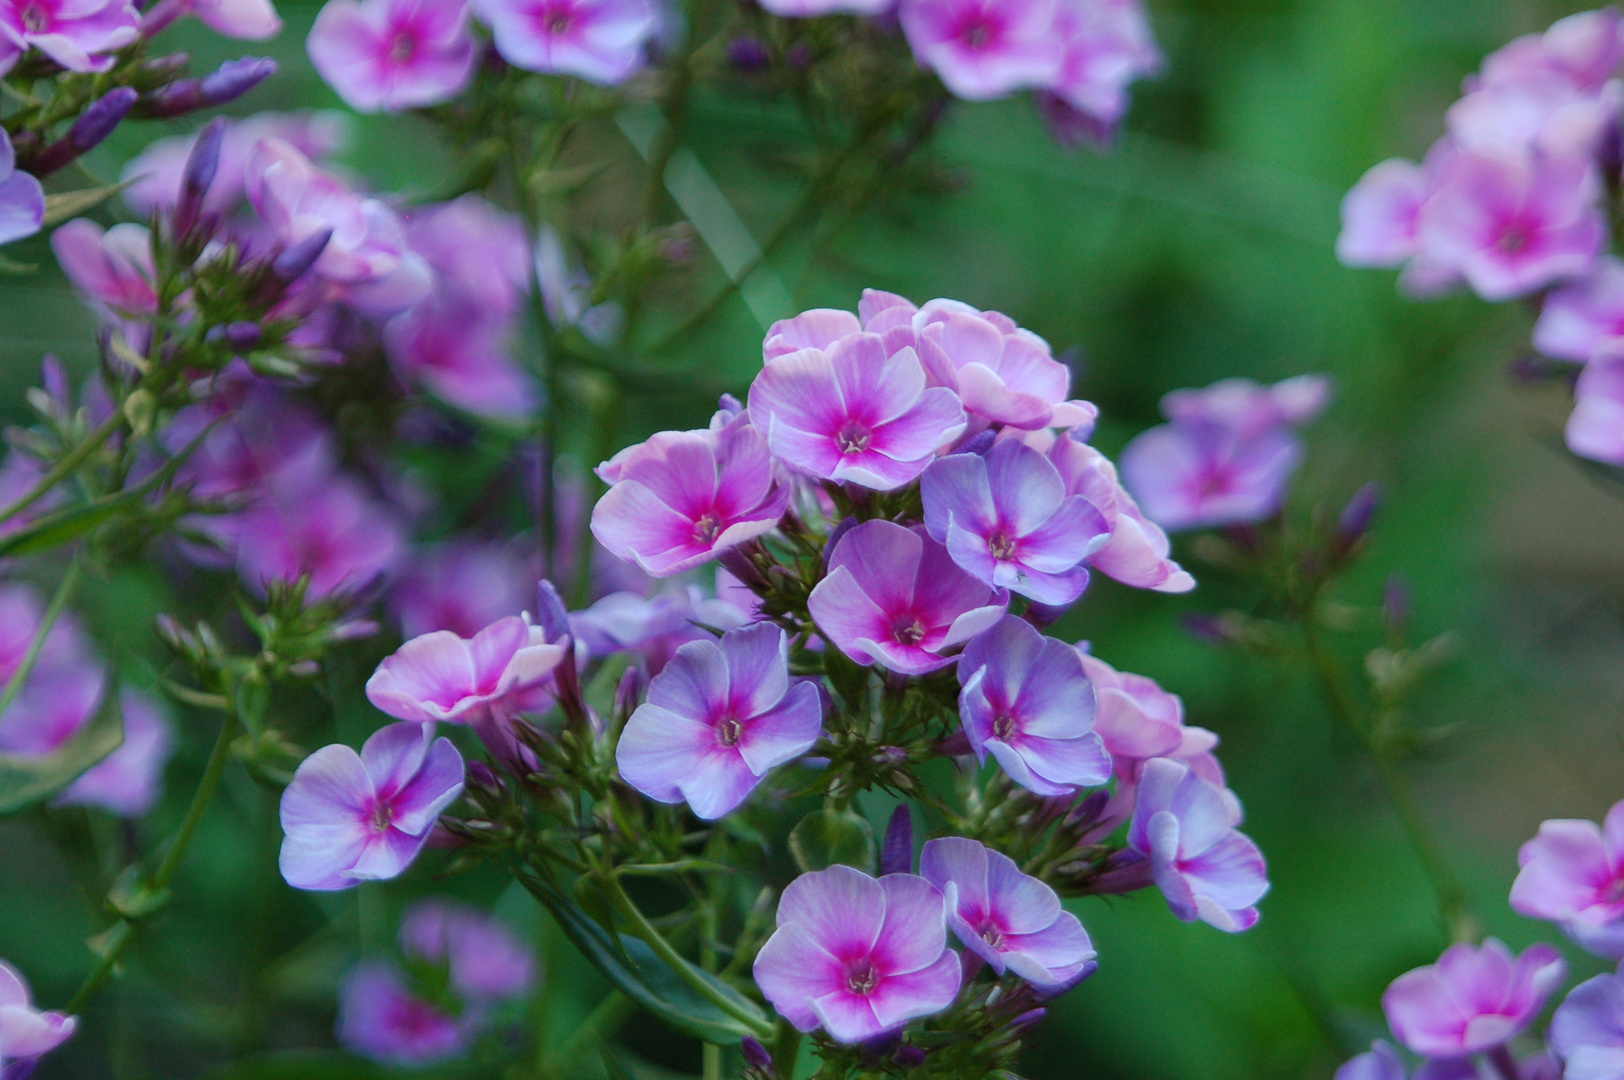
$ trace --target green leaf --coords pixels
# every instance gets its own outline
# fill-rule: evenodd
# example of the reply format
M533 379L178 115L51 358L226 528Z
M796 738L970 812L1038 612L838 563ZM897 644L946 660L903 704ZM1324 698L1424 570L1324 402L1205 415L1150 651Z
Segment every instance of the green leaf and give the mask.
M100 709L88 725L55 751L43 756L0 754L0 815L11 814L52 797L123 744L124 729L116 688L110 687Z
M46 210L42 225L49 227L85 212L121 191L132 180L100 187L50 194L46 198Z
M752 1030L699 994L642 940L623 933L612 936L580 906L528 870L515 871L519 881L550 911L565 934L612 984L651 1013L674 1028L703 1041L721 1045L736 1044ZM757 1006L714 975L688 964L687 976L701 978L747 1013L760 1016L762 1025L769 1022Z
M0 539L0 557L25 555L56 547L89 532L115 516L128 505L138 502L144 493L127 492L43 516L27 527Z
M790 851L801 872L815 872L836 864L848 865L867 873L873 873L877 862L877 847L874 832L868 821L850 809L838 810L826 808L807 815L791 832L788 839Z

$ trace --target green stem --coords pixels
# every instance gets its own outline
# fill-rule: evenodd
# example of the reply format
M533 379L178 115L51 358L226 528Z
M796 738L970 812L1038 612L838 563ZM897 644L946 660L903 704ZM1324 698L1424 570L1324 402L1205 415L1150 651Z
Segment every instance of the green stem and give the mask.
M696 976L691 964L667 941L636 906L614 875L605 875L600 879L602 888L613 906L628 922L633 933L644 941L694 991L728 1015L747 1027L759 1038L772 1038L774 1027L746 1011L708 982Z
M1469 895L1450 867L1442 845L1429 825L1407 779L1388 749L1359 718L1358 711L1338 677L1335 665L1323 646L1316 625L1317 608L1311 602L1301 617L1304 645L1322 692L1334 717L1353 734L1372 757L1381 784L1407 840L1435 894L1441 922L1452 941L1470 940L1476 936L1477 922L1471 908Z
M240 724L234 711L224 721L186 815L148 885L154 892L166 888L183 862L187 849L220 782L230 758L231 746ZM111 975L133 935L133 922L122 917L109 932L99 961L64 1008L64 1012L70 1015L79 1013Z
M780 1019L777 1034L771 1048L775 1071L785 1080L793 1078L803 1036L801 1032L788 1022Z
M4 715L14 701L29 677L39 658L50 633L69 600L78 582L82 565L81 558L76 556L70 563L67 571L50 603L21 663L0 695L0 716Z
M0 524L7 522L45 496L48 492L69 475L116 432L124 421L122 411L116 411L67 454L41 478L29 492L0 511Z

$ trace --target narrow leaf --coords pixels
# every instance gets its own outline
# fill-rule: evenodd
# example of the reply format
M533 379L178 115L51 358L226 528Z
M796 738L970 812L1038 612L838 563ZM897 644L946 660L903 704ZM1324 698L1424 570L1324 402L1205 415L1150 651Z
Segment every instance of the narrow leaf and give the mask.
M89 724L52 753L37 756L0 754L0 815L11 814L52 797L123 744L124 728L116 687L110 687L101 707Z

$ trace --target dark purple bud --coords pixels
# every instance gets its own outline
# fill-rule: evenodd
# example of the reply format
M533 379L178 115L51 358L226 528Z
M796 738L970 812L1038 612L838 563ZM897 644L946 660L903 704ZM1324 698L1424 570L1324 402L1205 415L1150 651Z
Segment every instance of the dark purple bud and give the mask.
M966 733L962 729L936 743L935 750L939 755L954 757L962 757L973 753L973 748Z
M810 66L813 59L812 48L804 42L798 42L786 52L786 59L792 67L804 69Z
M327 247L332 235L332 229L323 229L284 249L272 262L272 272L276 278L285 283L292 283L309 271Z
M241 96L277 71L278 65L270 58L244 57L237 60L225 62L214 72L199 79L180 80L152 92L142 100L138 116L149 118L172 117L227 103Z
M1122 850L1111 856L1105 872L1093 881L1090 891L1099 895L1124 894L1154 885L1153 867L1150 860L1129 850Z
M722 393L718 403L718 411L724 412L732 416L738 416L744 412L745 406L732 393Z
M1385 585L1382 603L1382 617L1390 632L1396 635L1401 634L1407 622L1411 604L1410 589L1405 579L1400 575L1395 573L1389 577Z
M758 38L751 36L744 36L733 39L728 45L727 52L729 63L736 69L743 71L757 71L770 66L772 57L768 45Z
M1047 1009L1043 1007L1038 1007L1023 1013L1013 1019L1009 1025L1010 1029L1015 1032L1023 1032L1041 1022L1047 1014Z
M762 1044L751 1036L745 1036L741 1043L741 1050L746 1062L750 1067L770 1073L774 1068L773 1060L770 1054Z
M841 538L849 531L859 523L855 516L848 516L836 524L827 537L823 551L823 561L826 569L829 558Z
M174 230L177 236L183 236L190 232L200 216L204 199L217 174L222 144L228 121L223 117L215 117L199 134L186 161L180 194L174 217Z
M1033 627L1041 631L1045 629L1065 614L1069 609L1071 605L1053 605L1034 603L1030 604L1022 616ZM1085 570L1085 587L1087 578Z
M909 873L912 867L913 851L913 826L909 806L904 802L895 809L889 821L883 844L880 863L882 874Z
M466 763L466 775L469 785L482 788L488 791L500 791L502 786L500 781L495 772L483 761L471 760Z
M318 661L308 658L294 662L288 667L288 674L298 678L312 678L321 673L321 667Z
M1338 519L1335 547L1339 555L1346 555L1364 538L1370 527L1381 502L1381 488L1376 482L1370 482L1360 488L1344 507Z
M1058 95L1048 91L1038 91L1033 94L1033 102L1052 139L1065 150L1073 150L1085 145L1100 148L1108 147L1116 135L1116 125L1105 122L1090 114L1077 109Z
M618 686L614 703L614 713L618 720L623 721L636 709L641 694L642 684L642 676L640 668L633 666L625 671Z
M904 1044L895 1052L894 1059L899 1066L908 1069L916 1068L924 1063L926 1059L926 1051L920 1047L909 1044Z
M139 95L131 87L116 87L89 106L73 125L67 135L44 149L29 163L28 170L39 178L52 173L100 144L130 112Z
M997 433L989 428L967 438L954 448L952 453L959 454L972 454L981 455L990 450L997 438Z
M16 1060L4 1066L3 1070L0 1070L0 1080L30 1080L34 1073L41 1058L37 1056Z
M567 610L560 594L555 586L548 579L542 579L537 585L537 616L538 624L546 634L549 641L556 641L570 634L570 627Z
M55 355L47 354L42 361L42 387L46 393L59 407L65 411L71 408L72 398L71 386L65 369L60 361Z
M259 343L262 336L262 329L257 323L244 321L237 321L224 326L224 339L235 348L242 349L250 348Z
M1093 792L1071 808L1064 818L1064 822L1067 827L1076 828L1096 821L1109 803L1110 793L1102 789Z
M1189 635L1207 643L1217 645L1229 644L1232 640L1225 627L1222 617L1204 612L1186 612L1180 618L1181 626Z

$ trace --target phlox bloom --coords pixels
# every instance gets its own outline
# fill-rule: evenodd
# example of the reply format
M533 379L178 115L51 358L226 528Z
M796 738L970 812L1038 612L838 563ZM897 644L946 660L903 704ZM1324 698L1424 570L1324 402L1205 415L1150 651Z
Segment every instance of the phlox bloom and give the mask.
M904 32L919 64L935 71L954 95L969 100L983 100L1000 97L1017 89L1050 85L1059 73L1064 56L1061 39L1054 32L1055 0L902 0L898 11Z
M407 720L381 729L367 740L360 754L341 744L324 747L304 760L281 799L280 817L285 836L280 855L280 871L292 887L324 892L348 888L367 880L388 880L401 874L419 854L440 813L460 795L464 784L462 757L448 739L433 737L432 726Z
M1001 975L1010 970L1038 987L1053 991L1069 987L1092 970L1096 951L1077 917L1063 909L1055 891L1040 880L1022 873L1012 859L973 840L952 836L926 842L921 855L920 874L944 893L948 925L961 942Z
M533 687L548 677L564 657L566 645L545 640L545 636L519 616L507 616L466 639L449 630L434 631L411 640L380 664L366 685L368 699L383 712L402 720L422 722L447 721L472 722L509 694Z
M961 977L958 959L948 947L943 896L929 881L911 874L889 874L877 880L850 867L839 865L800 876L784 890L777 912L777 929L757 955L753 971L758 987L779 1012L802 1032L822 1027L835 1041L859 1043L947 1007L958 993Z
M777 624L760 623L724 634L720 641L698 640L679 646L674 657L650 682L647 701L631 713L616 749L616 759L623 780L652 798L667 803L686 802L700 818L716 819L737 808L770 770L809 751L821 734L822 704L815 684L789 680L786 638Z
M656 30L656 13L648 0L475 0L475 13L491 27L497 51L509 63L526 70L576 76L598 84L611 85L624 81L642 65L644 45Z
M0 1063L41 1056L54 1049L71 1037L77 1026L77 1018L65 1016L57 1012L41 1012L33 1007L28 985L19 973L7 963L0 961Z
M467 0L330 0L317 16L306 45L317 72L349 104L361 112L396 111L438 103L454 97L470 81L476 59L475 45L467 27L469 13Z
M1395 979L1383 995L1382 1004L1394 1036L1415 1053L1434 1058L1462 1057L1501 1046L1529 1024L1565 976L1565 965L1558 950L1546 944L1534 944L1514 959L1502 942L1490 937L1480 946L1460 942L1447 948L1435 964L1415 969Z

